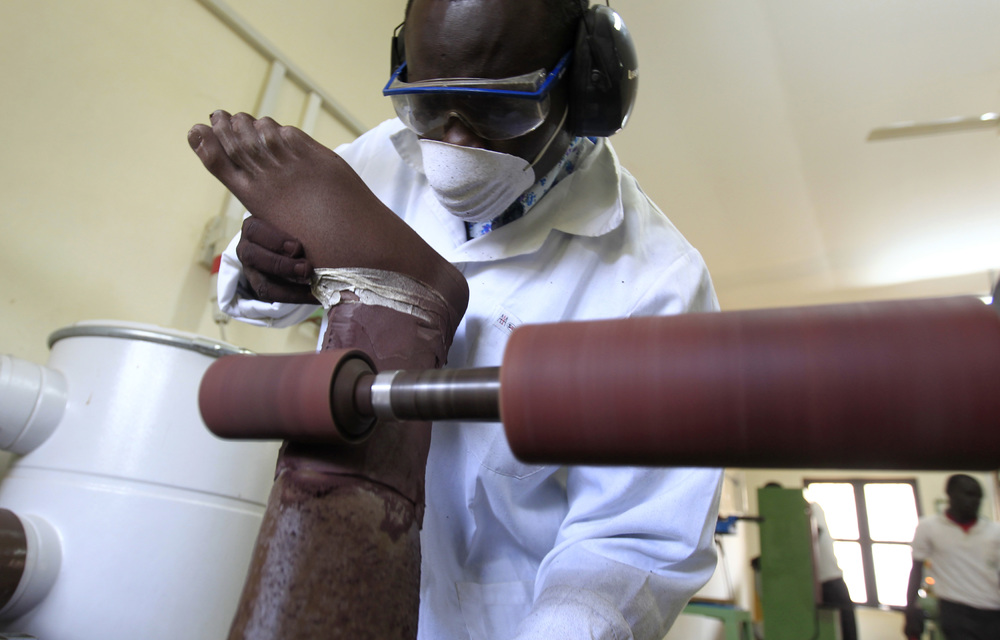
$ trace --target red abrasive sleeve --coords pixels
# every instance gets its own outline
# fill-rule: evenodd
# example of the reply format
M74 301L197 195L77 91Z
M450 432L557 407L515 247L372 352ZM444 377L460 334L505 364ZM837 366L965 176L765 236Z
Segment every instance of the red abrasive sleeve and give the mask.
M521 460L537 462L778 468L996 469L1000 461L1000 315L972 297L674 316L521 327L509 339L501 371L501 415L512 450Z
M207 428L222 438L293 440L304 442L346 443L364 439L375 420L366 421L352 410L353 390L343 384L351 375L341 377L339 387L335 388L334 381L346 371L375 370L370 358L361 351L352 349L334 349L317 353L282 355L237 355L218 358L205 372L199 390L199 407Z

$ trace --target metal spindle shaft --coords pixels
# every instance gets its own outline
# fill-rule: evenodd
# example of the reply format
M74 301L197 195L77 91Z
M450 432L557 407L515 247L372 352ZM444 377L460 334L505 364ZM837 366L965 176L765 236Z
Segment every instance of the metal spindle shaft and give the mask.
M380 419L405 420L459 420L492 422L499 421L499 367L470 369L445 369L421 371L390 371L376 374L371 385L371 403L375 416Z

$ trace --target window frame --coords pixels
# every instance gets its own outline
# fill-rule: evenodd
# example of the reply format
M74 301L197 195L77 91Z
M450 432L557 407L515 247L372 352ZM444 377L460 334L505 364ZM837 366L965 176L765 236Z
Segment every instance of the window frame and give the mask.
M921 503L917 478L843 477L839 478L803 478L803 489L807 490L810 484L849 484L853 487L859 536L857 540L837 538L833 538L834 541L855 542L860 546L867 601L855 605L882 609L905 610L904 606L885 604L879 601L877 586L873 548L873 544L891 544L912 547L912 541L908 543L893 541L875 541L871 539L866 498L864 494L865 486L871 484L908 484L912 487L918 521L922 516Z

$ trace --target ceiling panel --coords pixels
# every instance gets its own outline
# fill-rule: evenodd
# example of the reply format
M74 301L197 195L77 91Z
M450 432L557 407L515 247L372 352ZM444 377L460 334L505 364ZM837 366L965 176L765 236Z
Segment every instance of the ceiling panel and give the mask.
M871 128L903 120L927 120L1000 110L1000 3L994 0L821 2L814 0L719 0L647 2L622 0L615 3L636 38L641 60L640 102L627 129L614 141L625 163L647 191L706 257L724 305L731 308L902 296L983 293L1000 264L1000 141L994 129L867 143Z

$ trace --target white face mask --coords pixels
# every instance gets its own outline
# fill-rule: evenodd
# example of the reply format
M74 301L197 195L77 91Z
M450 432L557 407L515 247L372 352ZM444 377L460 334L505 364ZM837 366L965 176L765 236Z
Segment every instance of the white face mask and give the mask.
M536 179L533 167L547 150L561 130L566 117L565 113L559 126L531 163L520 157L479 148L465 147L427 139L419 139L424 172L438 200L447 211L467 222L476 223L488 221L500 215L519 197L535 183Z
M429 184L440 202L447 211L467 222L484 222L499 216L523 193L535 183L535 172L526 160L516 156L483 149L454 145L434 140L420 139L424 170Z

